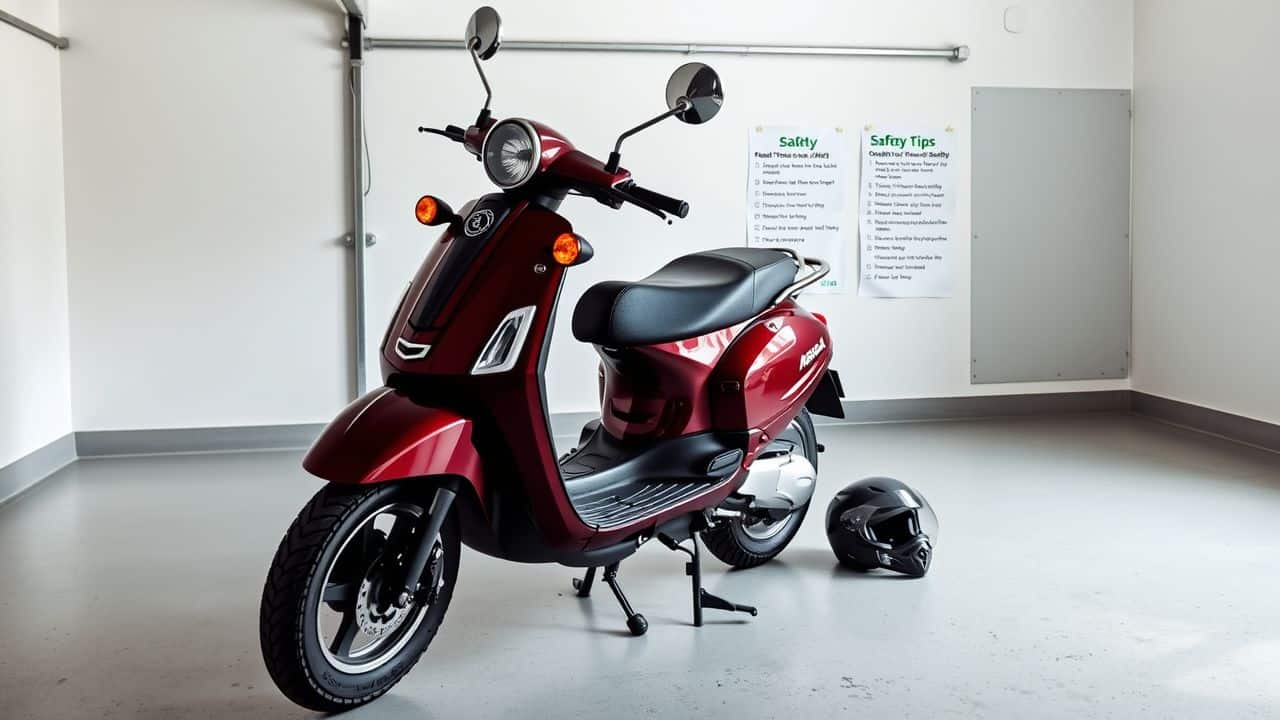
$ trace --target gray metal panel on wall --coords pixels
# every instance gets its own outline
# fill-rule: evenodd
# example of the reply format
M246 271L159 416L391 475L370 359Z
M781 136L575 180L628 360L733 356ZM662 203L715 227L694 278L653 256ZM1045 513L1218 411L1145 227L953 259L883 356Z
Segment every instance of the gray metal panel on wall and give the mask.
M1130 323L1130 159L1131 93L1127 90L1028 89L979 87L972 90L972 203L971 380L980 383L1127 377L1129 365Z

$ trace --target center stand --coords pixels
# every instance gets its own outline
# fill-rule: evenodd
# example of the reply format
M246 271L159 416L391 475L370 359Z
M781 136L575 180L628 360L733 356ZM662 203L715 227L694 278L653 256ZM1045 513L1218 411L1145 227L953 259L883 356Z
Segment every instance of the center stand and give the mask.
M691 578L693 625L700 628L703 624L703 608L748 613L754 617L759 613L756 607L733 603L707 591L702 587L700 542L696 532L691 532L688 537L692 544L692 550L673 537L664 533L659 533L656 538L670 549L687 554L690 559L685 565L685 573ZM644 616L634 610L617 582L618 562L604 568L603 579L613 592L627 619L628 629L637 637L646 633L648 624ZM589 597L596 574L597 568L589 567L581 579L575 578L572 583L578 597Z
M727 611L748 613L753 617L758 615L758 610L753 606L736 604L706 591L701 584L700 542L697 533L691 534L692 551L668 535L659 534L658 539L671 550L683 552L689 555L690 561L686 562L686 573L691 579L694 626L700 628L703 624L703 609L707 608Z

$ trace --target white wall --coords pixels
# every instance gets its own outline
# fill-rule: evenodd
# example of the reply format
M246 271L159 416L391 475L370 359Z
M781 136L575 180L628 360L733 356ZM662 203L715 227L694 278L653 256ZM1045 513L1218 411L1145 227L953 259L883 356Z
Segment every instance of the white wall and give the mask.
M68 339L68 314L60 93L59 52L43 42L6 26L0 28L0 64L5 77L0 89L0 468L72 431ZM55 33L59 29L57 0L6 0L4 10Z
M568 322L574 301L589 284L605 279L640 277L680 253L743 242L747 132L757 124L830 124L849 130L853 165L862 124L902 122L954 127L959 136L955 237L955 297L945 300L875 300L846 296L806 296L804 304L829 316L836 342L835 363L852 398L892 398L1128 388L1128 380L973 386L969 381L969 100L971 85L1129 88L1132 80L1132 3L1109 0L1024 2L1027 30L1018 36L1003 31L1003 11L1011 2L936 0L929 2L689 2L662 0L643 2L494 2L503 16L505 38L819 44L971 45L973 59L961 65L943 61L705 56L723 77L727 98L723 112L707 126L691 127L670 121L634 138L624 147L624 162L640 183L691 201L690 219L668 228L638 210L609 211L586 199L569 199L561 210L596 247L596 259L571 273L562 301L548 378L552 411L589 410L595 406L594 352L572 340ZM415 133L417 125L467 124L482 101L481 87L464 52L374 51L368 55L367 85L369 133L374 175L368 222L381 239L374 253L372 317L387 317L433 233L416 226L410 210L420 193L435 192L456 204L490 189L481 168L455 145ZM687 59L677 55L595 55L502 51L486 65L495 91L494 114L530 116L548 123L600 158L606 155L617 132L664 109L663 90L669 72ZM370 35L460 36L472 5L408 0L373 0ZM850 209L847 246L856 252L854 209Z
M332 415L349 395L348 251L338 244L347 227L343 57L337 46L344 30L333 0L206 0L113 2L62 0L64 29L75 45L63 60L75 422L77 431L320 421Z
M62 0L64 29L77 43L63 68L76 430L324 421L342 404L348 391L348 253L335 243L347 227L341 27L330 0L188 0L182 3ZM882 398L1125 388L1128 381L973 386L969 385L968 102L971 85L1130 87L1132 68L1132 6L1127 0L1027 1L1028 31L1015 37L1000 28L1005 1L956 0L792 3L760 2L499 1L509 39L540 38L971 45L974 59L960 66L937 61L714 56L729 93L725 111L709 126L663 125L630 141L625 163L643 183L691 200L691 219L668 228L636 210L613 212L578 199L563 209L597 249L597 258L572 274L565 292L549 378L552 411L586 410L594 406L594 353L572 341L566 320L584 287L601 279L639 277L681 252L741 243L746 132L760 123L824 123L856 130L865 122L951 124L959 134L955 296L949 300L871 301L850 296L813 298L808 305L829 315L836 335L836 363L853 398ZM455 146L414 132L419 124L463 123L474 117L482 92L462 52L371 51L367 63L368 118L373 177L369 225L380 241L371 253L369 345L376 344L393 305L431 236L413 222L410 208L422 192L436 192L458 203L490 189L481 169ZM676 56L510 53L489 62L498 114L532 115L563 131L585 149L605 154L617 132L661 109L666 75L684 59ZM472 4L371 0L372 34L460 36Z
M1274 40L1280 29L1280 3L1246 1L1173 3L1138 0L1135 46L1134 339L1133 385L1138 390L1271 422L1280 422L1280 381L1276 365L1280 352L1280 281L1280 239L1274 211L1280 192L1280 146L1274 139L1280 123L1280 92L1272 70L1276 67Z

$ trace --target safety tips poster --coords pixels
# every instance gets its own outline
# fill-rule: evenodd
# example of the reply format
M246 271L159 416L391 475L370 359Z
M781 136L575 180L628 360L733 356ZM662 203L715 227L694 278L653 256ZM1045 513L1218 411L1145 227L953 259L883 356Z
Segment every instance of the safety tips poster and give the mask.
M951 297L953 264L951 237L954 211L954 133L949 130L921 130L873 127L864 128L862 139L859 226L859 296L892 298Z
M819 258L830 264L831 272L807 292L841 292L845 290L845 250L842 233L848 190L845 171L849 155L844 133L838 128L762 127L750 130L747 200L747 242L749 246L795 249L800 255Z

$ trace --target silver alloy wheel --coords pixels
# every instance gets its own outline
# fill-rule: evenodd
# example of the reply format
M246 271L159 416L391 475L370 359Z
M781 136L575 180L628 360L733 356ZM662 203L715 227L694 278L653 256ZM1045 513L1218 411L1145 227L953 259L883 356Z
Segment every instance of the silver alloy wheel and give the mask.
M319 647L327 662L342 673L359 674L375 670L394 658L412 638L425 618L430 605L412 602L406 607L384 615L389 620L380 620L370 617L362 618L357 614L377 612L369 604L369 591L372 573L378 569L380 559L370 561L360 581L360 589L353 608L342 614L343 618L332 638L324 629L324 619L333 613L322 589L316 610L315 627ZM352 540L371 530L376 531L376 519L389 515L396 518L396 523L408 521L417 522L425 512L422 507L406 503L391 503L370 514L344 540L325 573L323 588L329 588L333 571L343 557ZM340 653L346 656L346 660L339 658L336 649L340 634L352 632L369 640L359 648ZM443 562L437 561L430 566L432 587L438 589L443 582ZM433 552L433 559L442 560L438 545ZM346 627L347 623L355 624L354 629ZM358 658L363 662L348 662Z

